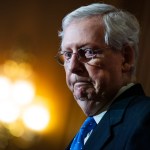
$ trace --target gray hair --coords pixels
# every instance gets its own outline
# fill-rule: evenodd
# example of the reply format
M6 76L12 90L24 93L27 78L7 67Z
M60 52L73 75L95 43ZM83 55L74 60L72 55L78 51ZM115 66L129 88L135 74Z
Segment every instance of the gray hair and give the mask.
M63 31L59 32L59 37L63 38L65 28L73 21L79 19L83 19L92 17L96 16L100 16L102 18L104 25L104 35L105 43L115 48L116 49L120 50L122 49L124 45L129 45L134 48L135 52L135 59L137 59L138 53L139 33L140 29L139 24L135 16L128 12L123 10L118 9L115 7L111 5L100 3L97 3L86 6L83 6L73 11L65 16L62 22L62 30Z

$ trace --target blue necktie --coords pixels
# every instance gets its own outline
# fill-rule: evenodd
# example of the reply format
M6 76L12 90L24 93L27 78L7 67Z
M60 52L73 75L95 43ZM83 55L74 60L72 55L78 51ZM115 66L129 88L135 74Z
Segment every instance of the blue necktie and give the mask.
M97 124L96 123L94 119L92 118L94 117L88 117L83 124L80 129L78 133L75 137L71 145L70 150L82 150L84 145L84 139L90 131L94 129Z

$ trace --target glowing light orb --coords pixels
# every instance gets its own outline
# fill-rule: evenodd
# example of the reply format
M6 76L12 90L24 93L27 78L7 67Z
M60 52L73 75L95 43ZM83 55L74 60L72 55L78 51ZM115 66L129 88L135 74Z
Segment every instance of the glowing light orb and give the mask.
M0 121L7 123L10 123L16 121L19 115L20 111L18 107L9 101L2 101L4 102L0 102Z
M24 81L17 81L13 84L12 91L12 97L15 102L21 105L25 105L30 103L32 101L35 94L35 90L33 86L30 82Z
M10 80L5 77L2 77L1 75L0 80L0 101L3 100L9 99L8 98L10 93L11 85Z
M30 107L24 112L23 119L24 122L27 127L33 130L40 131L44 129L48 124L50 118L49 113L45 107L41 105L34 105Z

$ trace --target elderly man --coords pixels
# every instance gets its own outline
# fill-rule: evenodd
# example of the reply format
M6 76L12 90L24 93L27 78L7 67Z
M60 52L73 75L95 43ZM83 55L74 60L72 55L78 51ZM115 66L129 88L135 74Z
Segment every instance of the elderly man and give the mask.
M135 82L135 75L138 51L139 33L139 25L137 20L131 13L115 8L114 6L100 3L97 3L81 7L70 13L63 19L62 30L59 35L62 39L61 48L56 57L59 63L64 66L66 74L66 82L76 101L87 117L87 119L77 134L66 149L77 150L83 149L88 150L150 150L150 99L146 97L140 84Z

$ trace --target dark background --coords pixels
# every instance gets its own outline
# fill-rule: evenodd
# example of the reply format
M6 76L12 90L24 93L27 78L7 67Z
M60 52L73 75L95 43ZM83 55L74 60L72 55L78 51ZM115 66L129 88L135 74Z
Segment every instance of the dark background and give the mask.
M60 41L58 37L58 32L61 28L61 21L64 16L79 6L101 1L95 0L26 0L0 0L0 65L2 65L6 60L11 59L18 61L22 60L31 64L35 75L35 84L37 85L37 89L40 94L46 97L52 106L51 109L51 125L49 129L46 133L37 136L32 145L25 148L28 150L63 150L79 128L85 117L75 102L65 83L65 76L63 68L56 63L54 57L59 47ZM139 20L141 27L140 52L137 73L137 80L143 84L146 94L150 96L150 50L149 46L150 40L150 0L104 0L103 2L115 5L120 8L125 9L133 13ZM7 150L15 150L26 149L18 147L12 139L9 139Z

